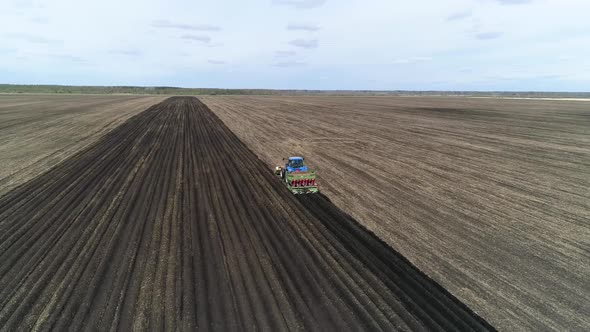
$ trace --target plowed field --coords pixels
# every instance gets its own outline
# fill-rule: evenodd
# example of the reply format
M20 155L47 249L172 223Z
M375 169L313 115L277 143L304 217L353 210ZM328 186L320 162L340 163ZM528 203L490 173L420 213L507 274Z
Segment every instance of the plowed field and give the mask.
M493 329L447 292L413 267L403 258L320 195L294 197L260 160L205 106L193 98L172 98L130 118L97 141L40 175L0 197L0 330L78 330L82 329L119 330L301 330L486 330Z
M287 155L303 155L318 172L321 192L348 213L499 329L508 331L573 330L590 330L590 103L577 101L523 100L505 100L474 98L300 96L212 96L201 98L239 138L270 166L276 165Z
M155 96L46 95L22 95L0 95L0 195L42 173L79 150L99 139L103 135L130 117L163 100L163 97Z

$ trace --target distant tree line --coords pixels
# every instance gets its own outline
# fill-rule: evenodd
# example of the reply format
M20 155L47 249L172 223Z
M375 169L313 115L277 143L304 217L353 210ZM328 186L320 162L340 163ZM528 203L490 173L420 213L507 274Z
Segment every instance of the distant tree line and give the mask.
M283 90L261 89L227 89L205 88L153 87L121 86L77 86L55 85L22 85L0 84L0 93L36 93L59 94L134 94L167 95L340 95L344 96L348 95L419 96L465 96L498 97L545 98L590 98L590 92L538 92L534 91L528 92L484 91L408 91L402 90L384 91L362 90Z

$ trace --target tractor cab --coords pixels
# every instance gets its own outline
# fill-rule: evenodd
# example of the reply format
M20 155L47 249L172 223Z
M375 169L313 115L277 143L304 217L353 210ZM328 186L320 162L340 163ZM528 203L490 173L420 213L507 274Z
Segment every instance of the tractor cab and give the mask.
M287 172L307 172L308 170L307 166L304 165L303 161L303 157L289 157L287 162L285 166L285 168Z

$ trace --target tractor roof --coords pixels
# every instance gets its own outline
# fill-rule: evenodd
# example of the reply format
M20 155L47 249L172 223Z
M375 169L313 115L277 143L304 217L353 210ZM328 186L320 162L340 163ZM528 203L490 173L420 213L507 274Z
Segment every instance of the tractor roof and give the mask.
M303 157L295 156L294 156L287 158L291 161L292 160L303 160Z

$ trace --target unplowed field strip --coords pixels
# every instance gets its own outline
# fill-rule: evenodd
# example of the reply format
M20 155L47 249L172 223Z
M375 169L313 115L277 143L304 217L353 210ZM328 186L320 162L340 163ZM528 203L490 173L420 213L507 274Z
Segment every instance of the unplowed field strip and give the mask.
M365 230L321 195L294 197L253 153L205 106L195 98L170 98L131 118L93 144L46 172L0 198L0 330L73 330L87 329L114 330L324 330L488 330L493 329L447 292L413 267L406 260Z

